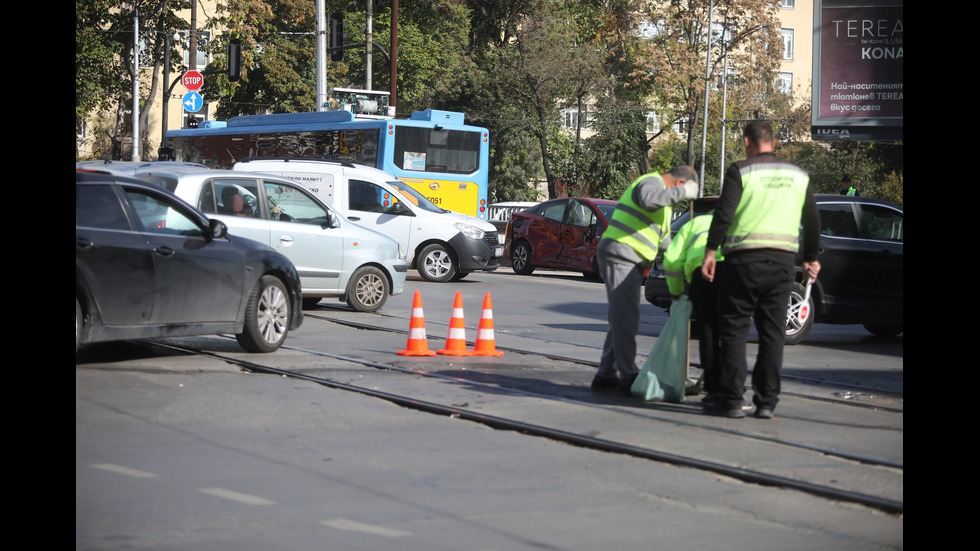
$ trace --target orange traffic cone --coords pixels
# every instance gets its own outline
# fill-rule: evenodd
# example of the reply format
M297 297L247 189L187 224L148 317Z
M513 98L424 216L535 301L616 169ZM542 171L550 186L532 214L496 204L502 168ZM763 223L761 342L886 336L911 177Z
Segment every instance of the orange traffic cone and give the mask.
M472 355L472 352L466 349L465 328L465 322L463 314L463 305L461 292L457 291L455 298L446 344L446 348L436 351L440 354L462 356Z
M411 356L434 356L437 354L428 349L421 295L419 290L416 290L413 301L412 313L406 350L399 350L396 354Z
M493 356L503 356L504 352L495 350L495 343L492 310L492 302L491 295L488 291L485 295L483 308L474 349L472 355Z

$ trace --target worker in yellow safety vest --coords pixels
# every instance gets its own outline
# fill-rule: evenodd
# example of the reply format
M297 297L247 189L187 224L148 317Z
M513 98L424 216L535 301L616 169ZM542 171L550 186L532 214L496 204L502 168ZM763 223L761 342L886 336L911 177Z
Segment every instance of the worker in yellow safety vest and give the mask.
M684 224L673 237L663 257L663 266L668 289L674 301L685 293L690 297L697 329L700 360L702 374L695 384L688 386L687 395L697 395L703 390L708 394L702 402L706 403L716 398L720 354L717 327L717 282L709 282L701 275L701 266L704 257L708 231L713 217L711 213L697 215L692 207L693 218Z
M801 168L776 156L772 127L768 121L757 120L746 124L743 137L747 158L732 164L727 170L708 235L702 272L707 281L719 280L718 324L721 356L717 401L704 405L704 413L730 417L744 417L742 406L747 368L746 343L750 327L754 322L758 336L758 351L752 374L753 400L756 418L771 419L778 401L789 295L795 278L796 260L800 247L800 228L802 224L802 270L814 281L820 269L817 257L819 243L820 221L808 174ZM724 262L716 262L719 249L724 256Z
M661 249L666 247L670 240L669 227L672 211L671 205L679 201L696 198L699 191L697 175L690 165L681 165L662 175L655 173L641 176L629 186L620 199L608 226L604 231L596 252L600 273L606 288L608 303L608 328L598 368L591 385L594 391L614 391L618 394L628 396L639 371L635 364L636 348L636 337L639 327L639 300L644 272L649 269Z

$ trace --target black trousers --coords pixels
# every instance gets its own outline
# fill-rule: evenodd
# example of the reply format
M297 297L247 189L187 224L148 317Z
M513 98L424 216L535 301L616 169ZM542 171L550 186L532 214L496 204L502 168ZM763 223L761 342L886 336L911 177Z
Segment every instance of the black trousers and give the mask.
M703 278L700 269L696 269L693 273L689 289L689 293L692 303L699 342L700 361L704 376L704 389L709 395L718 393L718 381L720 373L720 345L718 327L718 281L709 282Z
M741 406L747 373L746 343L753 320L759 337L758 351L752 375L753 401L756 406L774 409L778 401L785 335L786 315L794 274L794 257L788 254L768 253L743 253L736 258L728 257L718 265L719 300L718 321L720 343L719 398L732 408Z

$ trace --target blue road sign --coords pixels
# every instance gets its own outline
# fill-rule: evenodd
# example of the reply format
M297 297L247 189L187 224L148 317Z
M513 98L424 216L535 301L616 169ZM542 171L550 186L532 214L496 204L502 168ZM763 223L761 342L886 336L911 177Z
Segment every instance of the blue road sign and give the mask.
M203 98L198 92L190 92L184 95L182 103L186 111L191 112L197 112L203 107Z

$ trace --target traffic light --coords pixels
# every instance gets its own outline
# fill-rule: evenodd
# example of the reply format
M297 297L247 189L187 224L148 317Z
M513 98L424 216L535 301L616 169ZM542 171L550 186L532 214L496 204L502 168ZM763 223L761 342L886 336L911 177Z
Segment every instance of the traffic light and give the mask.
M228 46L227 66L228 68L228 78L230 82L236 82L240 80L242 64L241 42L237 39L230 39Z
M330 47L332 50L330 54L331 59L336 62L342 61L344 54L342 49L333 49L343 47L345 38L344 35L344 27L343 14L332 14L330 18Z

